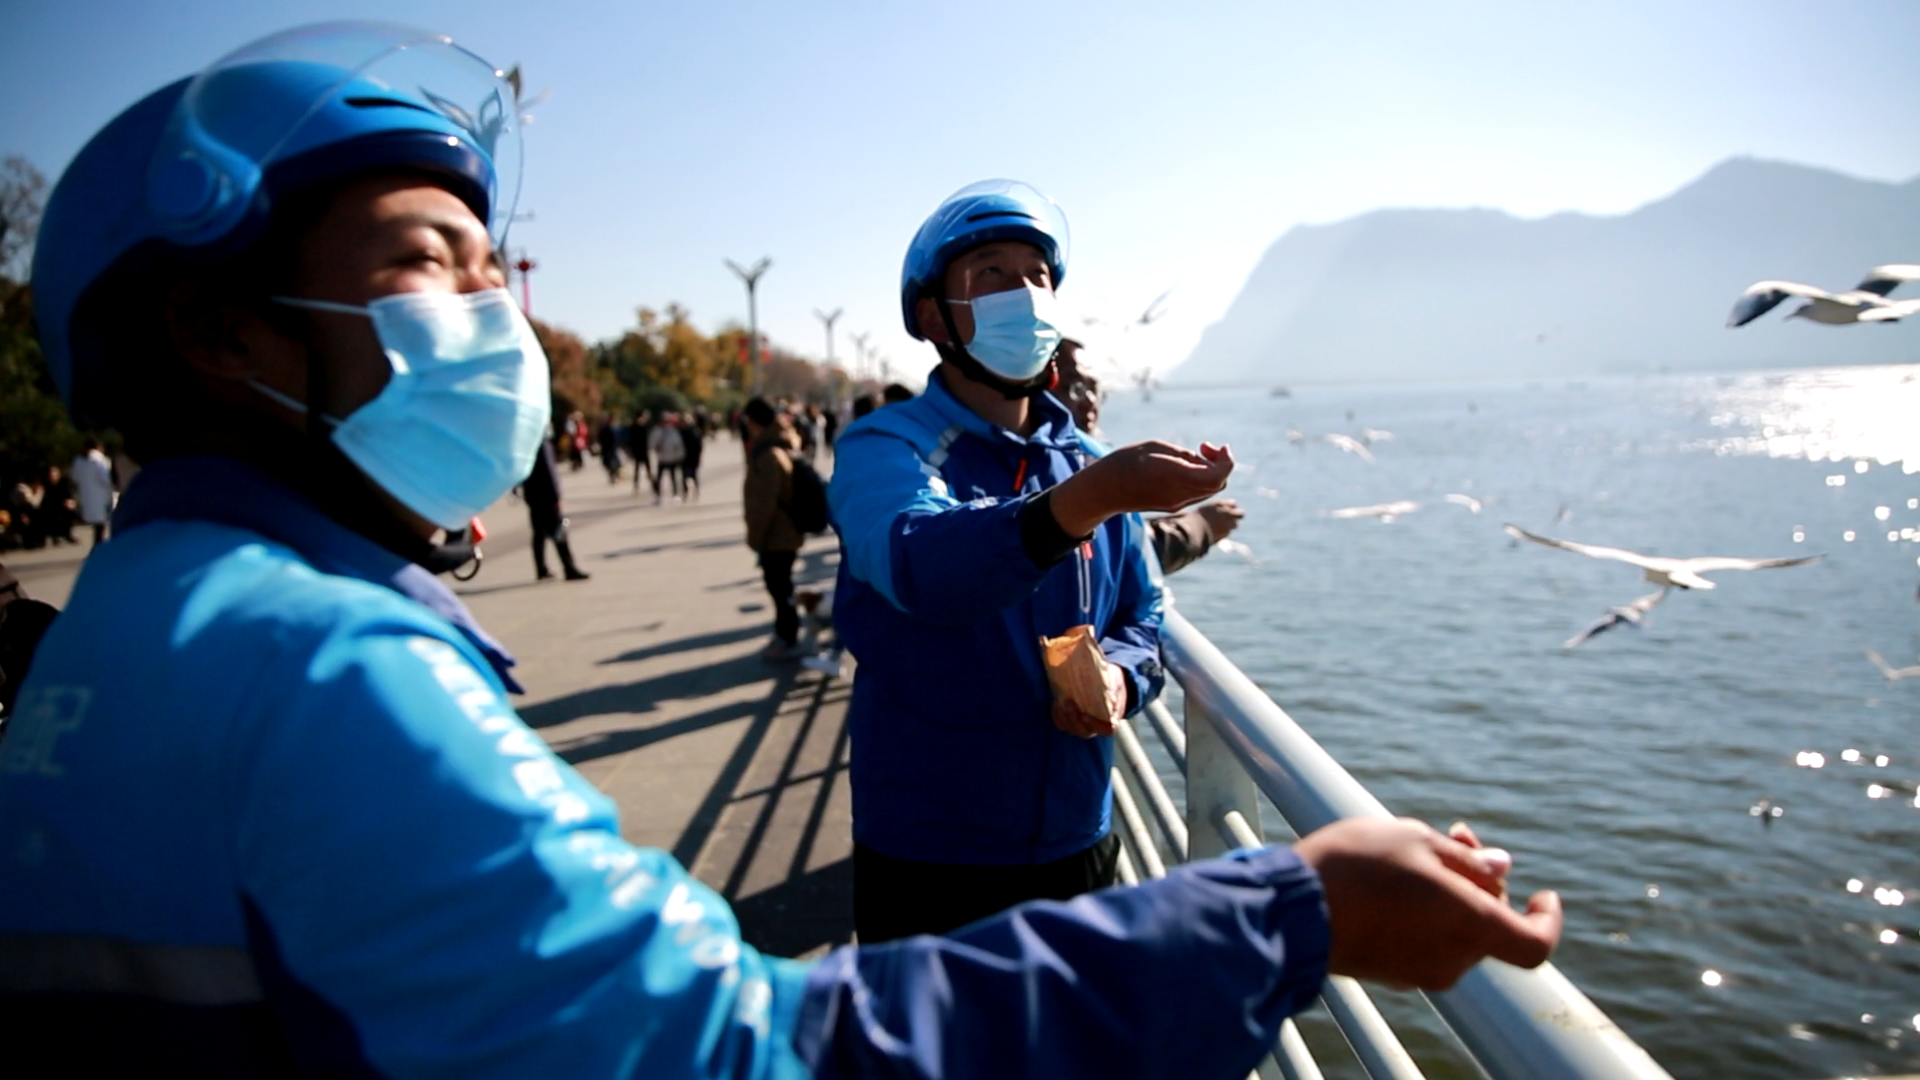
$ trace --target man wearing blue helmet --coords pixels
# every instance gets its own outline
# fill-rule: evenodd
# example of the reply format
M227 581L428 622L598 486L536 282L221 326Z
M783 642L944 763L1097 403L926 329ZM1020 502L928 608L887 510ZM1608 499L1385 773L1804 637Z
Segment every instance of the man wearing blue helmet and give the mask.
M1300 844L1187 867L1152 887L1026 909L946 939L840 951L813 965L764 957L743 943L728 907L664 853L624 843L610 803L549 750L508 705L510 660L430 572L462 556L444 537L524 474L548 416L545 360L502 284L494 252L510 212L511 96L492 69L437 36L365 25L316 28L267 39L132 107L83 148L52 195L35 264L43 345L69 407L92 422L123 425L146 466L37 653L0 753L0 1028L12 1075L761 1078L1244 1075L1329 969L1438 987L1488 952L1537 963L1554 940L1494 900L1500 867L1428 831L1381 822L1335 825Z
M1066 274L1070 239L1060 207L1027 184L999 179L968 186L944 201L920 227L907 252L901 283L902 314L909 333L933 344L941 360L923 396L856 422L844 435L829 496L847 556L841 565L836 628L861 664L851 707L856 930L867 941L951 930L1026 899L1065 899L1115 883L1119 843L1110 830L1114 722L1152 700L1164 682L1159 660L1160 592L1149 569L1137 510L1177 510L1221 490L1233 466L1228 450L1202 445L1199 453L1159 442L1126 447L1101 458L1050 390L1063 329L1054 291ZM1103 701L1080 703L1052 692L1039 641L1087 626L1099 645Z

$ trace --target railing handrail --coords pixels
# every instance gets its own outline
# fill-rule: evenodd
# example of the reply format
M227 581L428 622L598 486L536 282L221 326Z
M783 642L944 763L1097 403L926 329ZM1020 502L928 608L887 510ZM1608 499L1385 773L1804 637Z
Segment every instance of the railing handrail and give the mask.
M1446 1023L1493 1080L1536 1080L1547 1077L1575 1080L1672 1080L1667 1072L1551 964L1529 971L1489 959L1470 972L1453 990L1427 996ZM1297 833L1303 834L1345 817L1391 817L1387 809L1178 611L1167 611L1162 631L1162 654L1190 703L1210 719L1239 762Z

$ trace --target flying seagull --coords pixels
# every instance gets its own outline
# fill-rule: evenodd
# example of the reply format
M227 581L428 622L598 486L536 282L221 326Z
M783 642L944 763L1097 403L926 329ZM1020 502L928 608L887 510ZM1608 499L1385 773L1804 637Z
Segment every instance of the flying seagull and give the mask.
M1350 436L1339 433L1330 433L1323 436L1324 440L1330 444L1346 452L1353 453L1370 464L1375 461L1374 456L1367 447Z
M1477 515L1483 510L1484 503L1480 500L1468 495L1460 493L1450 493L1443 496L1446 502L1464 507L1472 513Z
M1718 557L1673 558L1645 555L1623 549L1582 544L1533 534L1508 522L1503 528L1511 536L1598 559L1624 562L1642 569L1646 581L1664 588L1712 589L1716 584L1700 575L1713 572L1738 570L1742 571L1799 566L1820 560L1820 555L1790 558L1762 558Z
M1914 677L1920 677L1920 665L1897 668L1892 667L1878 652L1871 650L1866 650L1865 655L1880 671L1888 681L1897 681Z
M1669 589L1663 586L1660 591L1642 596L1627 604L1611 607L1606 615L1563 643L1563 649L1571 650L1596 635L1625 624L1640 628L1647 614L1667 596Z
M1387 503L1343 508L1327 511L1325 516L1335 519L1378 518L1382 524L1389 524L1398 517L1416 511L1420 504L1409 499Z
M1744 292L1729 314L1728 328L1737 328L1755 320L1792 296L1799 296L1809 301L1792 312L1787 318L1803 318L1829 325L1846 325L1863 322L1889 322L1920 313L1920 300L1889 300L1889 294L1901 283L1920 280L1920 264L1890 264L1874 267L1854 289L1836 293L1800 283L1775 280L1757 282Z

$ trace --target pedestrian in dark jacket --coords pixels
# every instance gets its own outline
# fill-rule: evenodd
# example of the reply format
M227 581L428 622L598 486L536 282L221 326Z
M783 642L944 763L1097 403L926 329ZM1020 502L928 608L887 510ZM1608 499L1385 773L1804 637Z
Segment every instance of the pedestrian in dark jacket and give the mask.
M545 547L550 541L557 552L567 581L585 580L590 576L577 568L569 544L566 530L567 522L563 515L557 461L550 442L544 440L533 468L521 487L523 497L528 507L532 537L531 544L537 579L546 580L552 577L546 562Z
M793 458L799 447L788 412L777 411L763 398L753 398L742 411L741 422L748 438L749 456L742 492L748 547L758 555L765 585L776 609L774 639L762 653L765 660L795 659L799 628L798 613L793 601L792 567L805 538L788 513L793 484Z
M637 495L640 489L643 476L650 485L654 478L654 467L648 445L653 419L650 411L642 410L635 414L632 422L623 431L628 454L634 464L632 491Z
M688 417L688 421L679 428L684 450L681 466L682 487L685 501L697 501L699 493L699 471L706 435L703 419L696 414Z

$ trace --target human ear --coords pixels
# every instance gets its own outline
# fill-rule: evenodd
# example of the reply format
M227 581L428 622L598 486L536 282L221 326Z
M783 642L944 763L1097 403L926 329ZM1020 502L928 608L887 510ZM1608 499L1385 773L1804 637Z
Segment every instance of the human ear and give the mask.
M259 374L264 334L279 336L260 316L223 300L203 281L192 280L177 283L170 292L165 308L169 340L188 366L201 375L224 380L238 380Z
M938 344L944 344L950 342L944 321L940 316L939 308L940 300L923 296L915 303L915 313L916 321L923 337L928 341Z

